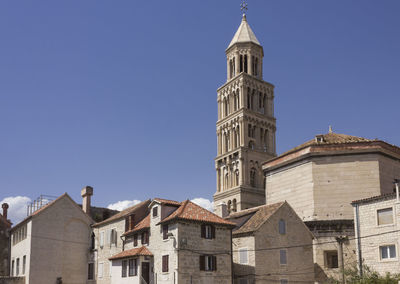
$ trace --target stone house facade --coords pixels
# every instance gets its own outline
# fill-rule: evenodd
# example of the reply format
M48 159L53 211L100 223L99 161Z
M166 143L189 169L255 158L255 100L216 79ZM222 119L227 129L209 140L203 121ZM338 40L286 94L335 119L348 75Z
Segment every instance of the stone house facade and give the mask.
M156 198L148 205L147 215L143 218L128 218L133 215L128 213L127 225L121 223L117 220L94 225L94 233L98 234L110 227L116 227L121 240L113 250L107 250L108 256L98 251L97 257L99 262L103 262L104 274L100 278L98 271L96 275L96 283L225 283L232 283L231 230L234 224L189 201L180 202ZM100 250L97 244L100 236L96 236L96 250ZM121 234L122 227L125 231Z
M90 254L88 265L88 283L111 284L112 266L111 257L123 251L125 245L122 238L123 234L131 228L141 221L149 212L148 206L151 200L147 200L128 208L102 221L92 225L94 244L93 248Z
M314 283L314 269L312 243L313 235L286 201L278 203L256 207L231 214L226 219L234 222L236 226L233 231L233 243L234 283L241 284L268 283Z
M282 201L287 200L299 216L314 234L315 238L313 242L316 281L323 283L328 277L337 275L339 267L354 264L356 260L356 249L354 240L353 217L353 209L350 203L354 200L393 192L393 180L400 177L400 148L382 141L334 133L330 130L327 134L317 136L313 139L292 149L285 153L264 163L263 168L265 179L265 188L267 204L271 204ZM339 247L343 250L343 259L339 251Z
M368 198L352 202L354 208L356 235L356 244L359 269L363 269L363 264L384 276L387 272L394 273L400 273L400 260L399 256L400 250L400 198L397 190L397 194L395 193Z
M2 206L2 214L0 214L0 276L8 276L10 270L9 266L10 240L10 232L11 226L12 224L8 218L7 219L9 205L7 203L3 203Z
M35 211L22 221L11 229L11 276L24 276L27 284L53 284L59 281L66 283L86 283L87 273L87 261L90 244L90 239L91 231L90 224L94 222L66 193Z

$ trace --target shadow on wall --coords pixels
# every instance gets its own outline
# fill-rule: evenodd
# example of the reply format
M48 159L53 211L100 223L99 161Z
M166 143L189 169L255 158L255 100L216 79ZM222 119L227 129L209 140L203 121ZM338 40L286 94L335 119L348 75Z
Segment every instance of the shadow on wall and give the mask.
M319 265L320 264L314 263L314 268L315 282L324 283L328 280L328 276L327 275L324 271Z
M0 276L0 284L25 284L25 277L11 277L5 276L7 277Z
M241 264L234 263L233 265L234 277L234 283L240 283L240 279L242 278L245 278L249 281L246 283L251 284L255 283L254 277L255 279L255 267L253 266Z

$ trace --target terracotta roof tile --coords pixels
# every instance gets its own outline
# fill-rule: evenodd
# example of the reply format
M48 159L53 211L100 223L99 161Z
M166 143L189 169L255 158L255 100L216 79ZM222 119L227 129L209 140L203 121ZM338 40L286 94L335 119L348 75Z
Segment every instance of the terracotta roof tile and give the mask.
M153 255L149 250L147 247L143 246L139 248L130 249L130 250L123 251L109 258L109 260L113 260L126 258L136 256L153 256Z
M225 225L229 225L234 226L235 224L218 216L215 214L188 200L182 202L179 208L166 218L160 222L162 223L167 222L174 220L183 220L203 222L210 223Z
M236 227L233 231L233 235L251 233L257 230L286 202L280 202L268 205L264 205L252 208L245 210L229 215L226 219L231 221L235 223Z
M156 201L162 204L170 205L179 206L181 205L181 203L177 201L164 199L158 198L154 198L154 201Z
M150 228L150 215L149 213L146 217L137 224L135 226L133 229L126 232L122 235L128 235L132 233L140 231L144 229Z
M386 194L375 196L370 197L358 200L355 200L351 202L352 206L354 204L360 204L365 203L382 200L396 198L396 193L390 193Z
M129 215L133 213L143 207L143 206L148 207L151 201L149 200L145 200L147 201L143 201L122 211L103 221L96 223L93 225L94 227L108 223L119 219L124 218Z
M368 142L377 141L365 138L354 136L342 134L335 133L331 132L333 133L322 134L320 135L316 135L314 139L308 141L298 146L293 148L286 152L280 155L280 156L288 154L309 146L318 145L342 144L357 143L364 142Z

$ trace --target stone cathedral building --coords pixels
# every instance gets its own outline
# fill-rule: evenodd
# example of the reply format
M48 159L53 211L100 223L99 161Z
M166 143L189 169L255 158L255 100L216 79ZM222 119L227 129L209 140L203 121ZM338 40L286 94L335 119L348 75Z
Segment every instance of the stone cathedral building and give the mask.
M217 90L218 114L218 120L216 125L218 146L217 155L215 165L217 173L217 190L214 196L214 204L226 203L229 212L236 212L252 207L265 204L265 197L264 180L261 166L262 162L276 156L275 142L276 122L273 103L274 97L274 86L263 80L263 49L249 25L244 14L242 21L226 51L227 63L227 82ZM220 215L222 209L217 208L216 213Z

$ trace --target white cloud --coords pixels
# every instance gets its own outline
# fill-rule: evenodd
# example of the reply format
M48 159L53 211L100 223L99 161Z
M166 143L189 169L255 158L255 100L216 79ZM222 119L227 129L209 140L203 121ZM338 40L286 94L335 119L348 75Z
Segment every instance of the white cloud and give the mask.
M115 203L111 204L110 204L106 207L109 209L121 211L127 208L135 205L141 202L140 200L122 200L124 201L119 201Z
M13 224L14 225L15 225L21 221L26 217L27 217L27 205L31 203L31 199L29 197L23 196L18 196L14 197L7 197L3 199L0 203L0 205L4 203L8 203L9 207L8 212L8 219L10 219Z
M194 203L212 212L213 212L214 204L214 203L207 199L199 197L200 198L195 198L191 200Z

